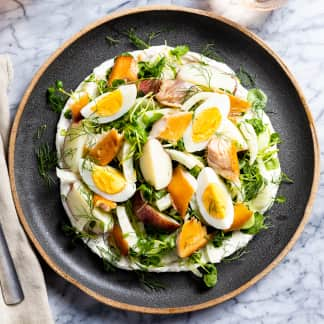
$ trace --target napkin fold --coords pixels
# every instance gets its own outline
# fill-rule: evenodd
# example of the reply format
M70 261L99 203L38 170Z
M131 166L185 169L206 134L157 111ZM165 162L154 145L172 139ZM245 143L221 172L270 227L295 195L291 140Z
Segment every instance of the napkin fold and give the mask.
M51 313L48 302L48 298L43 273L39 263L32 249L20 224L16 212L12 197L6 159L6 153L10 124L9 109L7 92L9 84L13 76L13 72L11 62L9 56L5 55L0 55L0 155L0 177L1 181L0 192L0 220L21 284L25 298L21 304L9 306L5 304L1 294L0 295L0 324L44 324L53 323Z
M236 22L246 27L257 28L261 26L265 21L268 16L272 11L262 11L254 9L250 6L248 6L248 1L244 1L232 0L210 0L210 5L212 9L216 13Z

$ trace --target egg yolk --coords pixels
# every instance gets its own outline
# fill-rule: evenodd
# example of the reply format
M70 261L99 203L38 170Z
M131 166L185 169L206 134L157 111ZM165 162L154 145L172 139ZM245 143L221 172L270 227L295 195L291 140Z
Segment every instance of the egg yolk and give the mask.
M123 101L122 95L120 90L116 90L108 94L99 100L97 100L95 105L92 109L97 115L102 116L110 116L118 112L120 109L122 105Z
M218 108L214 107L204 110L195 116L193 123L192 130L192 139L195 143L200 142L206 141L213 135L218 128L222 120L222 116Z
M206 188L202 196L202 198L203 204L209 215L213 217L218 219L222 219L225 217L226 205L225 203L226 199L223 192L222 191L215 183L210 183Z
M92 172L92 178L96 187L103 192L109 194L114 194L118 193L123 190L126 184L125 180L122 174L117 170L113 168L109 167L101 168L103 167L94 167L93 171Z

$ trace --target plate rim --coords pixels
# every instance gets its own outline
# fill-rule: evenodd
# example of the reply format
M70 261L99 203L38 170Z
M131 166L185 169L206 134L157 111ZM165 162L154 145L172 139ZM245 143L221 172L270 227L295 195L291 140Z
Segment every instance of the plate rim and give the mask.
M110 306L124 310L153 314L170 314L190 312L207 308L224 302L240 294L266 276L272 269L278 265L291 249L301 234L309 218L319 184L320 176L320 150L314 121L309 107L301 89L297 81L279 55L274 52L261 38L246 28L226 18L219 16L212 12L179 6L171 5L151 5L118 11L97 20L89 24L71 37L60 46L42 65L32 79L23 96L17 110L11 130L10 137L8 155L10 184L14 202L19 219L27 235L39 253L49 266L60 276L96 300ZM255 276L244 284L232 291L224 295L202 303L178 307L151 307L134 305L118 301L102 295L87 287L65 272L51 259L34 235L32 230L25 217L21 206L16 187L14 166L15 156L15 147L16 139L21 118L27 102L38 81L57 57L67 48L81 37L90 31L114 19L147 11L173 11L183 13L190 13L211 18L235 29L242 33L255 43L260 46L272 57L281 68L291 82L296 91L305 111L311 132L313 142L314 156L314 172L311 190L305 209L304 214L295 232L287 244L272 262L265 268Z

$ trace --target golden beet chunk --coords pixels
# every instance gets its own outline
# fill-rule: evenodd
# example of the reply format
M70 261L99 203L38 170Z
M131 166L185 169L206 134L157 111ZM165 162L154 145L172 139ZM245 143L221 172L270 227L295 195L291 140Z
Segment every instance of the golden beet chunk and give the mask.
M206 227L199 221L195 218L191 218L191 219L185 222L182 227L178 235L177 240L177 252L179 257L184 258L188 257L198 250L205 246L208 242L209 238Z
M112 161L118 153L120 149L122 144L123 136L118 133L115 129L112 129L109 133L105 134L107 135L101 139L94 147L89 150L89 156L95 160L96 164L103 166L106 165Z

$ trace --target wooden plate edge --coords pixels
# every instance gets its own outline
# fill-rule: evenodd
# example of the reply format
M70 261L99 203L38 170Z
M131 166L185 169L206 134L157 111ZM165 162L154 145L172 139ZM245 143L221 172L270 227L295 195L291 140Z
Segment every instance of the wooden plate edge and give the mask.
M125 10L114 13L100 19L86 27L72 37L51 55L49 59L45 62L34 76L23 97L20 103L15 117L10 136L9 149L9 173L12 193L17 212L20 220L29 238L43 258L54 271L62 277L95 299L105 304L124 310L155 314L168 314L189 312L206 308L216 305L232 298L243 292L265 276L276 266L279 264L296 242L303 230L309 218L319 184L320 176L320 151L314 121L308 105L300 87L294 77L280 57L267 45L260 38L250 31L236 23L228 19L206 11L178 6L169 6L154 5L138 8ZM15 183L14 168L14 158L16 137L21 117L30 95L38 81L51 63L69 46L79 38L91 30L107 22L123 16L129 15L153 10L168 10L195 14L209 17L222 22L238 30L253 40L272 56L284 71L294 86L304 107L310 127L312 135L314 147L314 173L311 191L305 210L304 215L296 231L286 246L276 258L262 271L242 286L227 294L204 303L181 307L163 308L159 308L140 306L119 302L103 296L88 288L66 273L50 258L37 240L27 222L21 207Z

